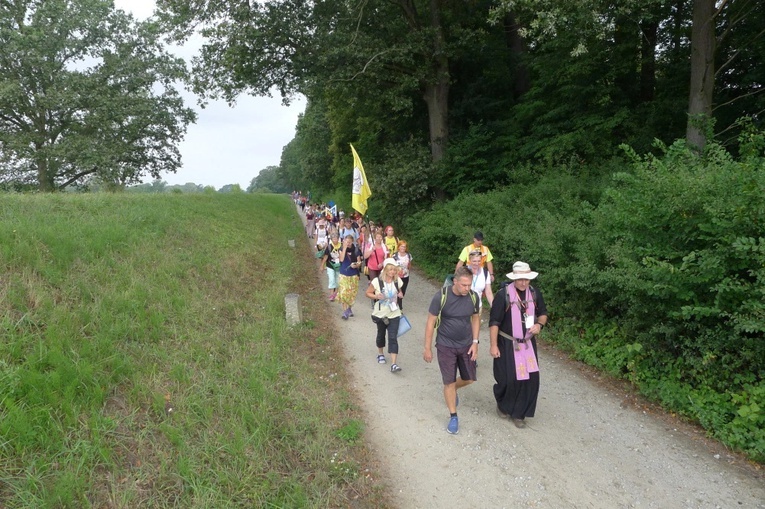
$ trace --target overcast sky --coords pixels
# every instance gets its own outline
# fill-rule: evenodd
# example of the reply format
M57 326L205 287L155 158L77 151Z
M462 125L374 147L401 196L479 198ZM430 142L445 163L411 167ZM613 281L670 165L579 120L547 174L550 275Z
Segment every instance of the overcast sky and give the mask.
M198 113L197 123L189 125L185 140L180 146L182 157L182 167L174 174L170 173L163 175L163 180L170 184L184 184L188 182L205 185L211 185L218 189L225 185L238 183L245 190L261 169L279 164L283 147L293 139L298 116L305 108L304 98L292 102L289 107L282 106L280 97L261 97L241 96L234 107L230 107L223 101L210 101L204 110L197 106L197 97L189 92L184 92L187 104ZM142 20L151 15L155 5L154 0L114 0L115 6ZM198 39L173 52L189 61L196 52L202 41Z

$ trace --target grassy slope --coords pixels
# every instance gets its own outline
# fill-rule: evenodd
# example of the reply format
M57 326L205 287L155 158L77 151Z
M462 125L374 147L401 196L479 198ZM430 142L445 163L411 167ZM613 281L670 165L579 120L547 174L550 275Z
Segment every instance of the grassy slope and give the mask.
M384 505L380 489L362 467L366 453L357 440L360 428L352 396L345 389L345 373L335 378L337 348L321 319L322 295L314 280L315 262L302 243L302 228L287 197L242 195L36 195L2 197L0 204L0 335L0 507L319 507ZM307 305L308 325L292 330L285 325L283 296L298 290L306 302L319 301L315 314ZM298 250L287 247L288 238L298 239Z

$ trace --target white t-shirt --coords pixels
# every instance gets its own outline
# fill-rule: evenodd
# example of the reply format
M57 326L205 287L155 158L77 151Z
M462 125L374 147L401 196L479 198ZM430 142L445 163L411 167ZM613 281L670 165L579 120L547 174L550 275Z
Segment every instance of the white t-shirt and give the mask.
M315 236L316 240L316 246L326 246L328 243L328 234L326 228L321 228L317 227Z
M473 277L471 285L471 289L477 293L481 298L486 287L490 287L491 282L489 274L487 270L483 268L479 268L479 272L477 274L473 274ZM482 306L482 299L480 304Z
M393 257L401 269L398 276L402 278L409 277L409 271L412 259L413 259L410 253L406 253L403 255L397 252Z

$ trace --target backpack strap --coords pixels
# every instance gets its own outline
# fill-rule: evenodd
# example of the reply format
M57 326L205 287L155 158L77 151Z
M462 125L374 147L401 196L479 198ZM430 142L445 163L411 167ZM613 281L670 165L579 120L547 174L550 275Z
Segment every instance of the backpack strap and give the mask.
M506 314L512 304L511 301L509 291L512 284L511 282L509 283L505 283L505 292L500 293L504 293L506 301L505 306L505 312ZM536 308L536 294L535 289L531 286L529 286L527 291L530 291L532 300Z
M378 275L376 279L377 279L378 283L378 289L381 293L384 287L384 283L381 279L381 275ZM397 275L393 282L397 293L398 293L399 289L398 281L398 277Z
M444 307L447 301L447 291L449 287L444 286L446 287L442 287L440 305L439 312L437 316L434 328L437 332L441 322L441 314Z

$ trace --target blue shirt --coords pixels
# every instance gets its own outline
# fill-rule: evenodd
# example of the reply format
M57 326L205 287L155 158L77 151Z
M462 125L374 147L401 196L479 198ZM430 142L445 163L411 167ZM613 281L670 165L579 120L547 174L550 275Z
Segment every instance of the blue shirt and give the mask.
M359 276L359 268L351 267L351 263L359 262L361 258L361 252L357 249L355 245L351 245L346 251L339 270L340 275L349 276Z
M359 236L358 232L355 229L351 228L343 228L339 230L340 239L343 240L349 235L353 236L355 242L358 240Z

